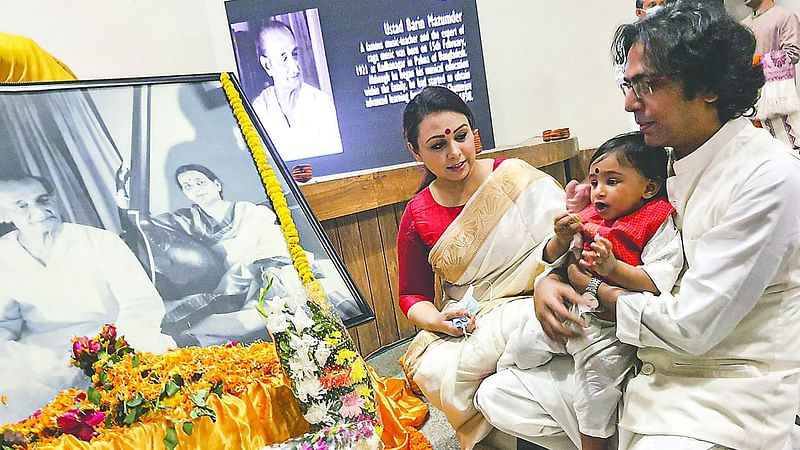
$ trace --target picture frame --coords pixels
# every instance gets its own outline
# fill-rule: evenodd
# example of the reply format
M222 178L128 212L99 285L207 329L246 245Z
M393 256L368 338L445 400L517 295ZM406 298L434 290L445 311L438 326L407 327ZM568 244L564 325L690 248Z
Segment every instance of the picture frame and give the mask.
M73 385L68 356L73 336L95 335L106 322L120 321L117 326L135 348L156 351L176 346L211 345L269 339L255 306L260 290L272 279L266 298L295 295L303 287L285 245L278 220L221 86L220 73L163 77L61 82L0 86L0 213L0 360L7 369L0 369L0 378L7 380L5 371L31 379L52 380L41 392L30 392L32 411L59 390ZM354 283L268 137L255 121L268 162L277 176L312 269L346 327L354 327L375 317ZM41 251L28 240L30 236L55 236L51 253ZM0 410L0 424L6 418Z
M494 148L494 140L476 0L415 0L389 3L376 0L331 3L317 0L234 0L225 3L234 54L242 89L253 106L261 123L291 166L311 165L315 179L341 177L413 162L402 131L402 116L405 105L425 86L445 86L462 96L474 113L474 127L479 130L482 148ZM302 110L307 120L292 120L292 110ZM312 135L328 136L314 141ZM289 99L282 102L279 92Z

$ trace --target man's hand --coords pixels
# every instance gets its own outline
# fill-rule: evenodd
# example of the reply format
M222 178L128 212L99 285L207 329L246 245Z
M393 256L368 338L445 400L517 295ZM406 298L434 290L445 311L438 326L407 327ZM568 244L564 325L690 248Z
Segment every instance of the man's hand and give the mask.
M557 342L564 344L569 337L576 337L580 335L579 331L584 325L581 319L568 310L567 304L583 304L587 302L569 285L560 280L557 275L551 274L540 281L536 286L534 298L535 314L547 336Z

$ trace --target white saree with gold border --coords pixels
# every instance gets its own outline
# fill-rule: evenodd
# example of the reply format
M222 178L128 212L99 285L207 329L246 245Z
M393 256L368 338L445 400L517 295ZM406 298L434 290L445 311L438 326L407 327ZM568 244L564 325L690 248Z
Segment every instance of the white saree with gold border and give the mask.
M521 160L509 159L498 166L465 205L463 210L447 229L431 250L429 260L434 271L442 280L445 309L463 296L468 286L475 286L474 295L480 306L477 316L477 327L468 338L456 338L421 330L409 347L403 362L408 378L414 381L433 405L442 410L457 433L463 448L470 448L488 434L491 427L473 405L473 397L481 381L496 371L496 364L512 331L534 314L532 297L533 281L542 270L541 255L545 238L552 233L554 217L565 208L565 194L554 179Z

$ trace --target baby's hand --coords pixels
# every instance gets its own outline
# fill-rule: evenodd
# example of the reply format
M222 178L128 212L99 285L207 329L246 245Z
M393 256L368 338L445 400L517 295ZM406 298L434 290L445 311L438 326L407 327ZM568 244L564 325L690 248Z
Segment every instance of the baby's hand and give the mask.
M554 220L554 231L557 240L567 246L570 244L575 234L580 232L582 225L581 218L576 214L565 212L556 217Z
M581 267L602 276L608 276L612 274L616 268L617 262L612 250L612 243L607 239L601 236L597 236L594 241L590 245L591 250L584 250L582 256L580 263Z
M579 182L575 180L571 180L565 187L566 197L566 208L568 212L573 213L579 212L589 205L590 201L590 196L591 186L588 184L579 184Z

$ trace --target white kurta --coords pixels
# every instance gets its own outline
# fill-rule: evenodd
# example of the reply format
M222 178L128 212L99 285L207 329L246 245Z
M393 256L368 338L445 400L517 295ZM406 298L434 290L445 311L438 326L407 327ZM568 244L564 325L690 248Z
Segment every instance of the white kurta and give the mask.
M642 372L627 385L620 439L626 434L686 436L733 448L776 449L784 447L798 407L800 358L795 346L800 339L800 211L796 206L800 188L800 161L788 149L742 118L730 121L695 152L675 163L676 176L668 180L669 195L682 227L687 270L674 294L633 294L620 297L617 307L617 336L624 342L641 347L638 354L644 363ZM574 412L570 408L572 392L571 375L553 362L531 371L509 370L483 382L475 401L489 421L504 430L541 443L541 436L560 437L562 444L570 445L565 434L575 436ZM509 416L497 409L519 409L529 404L526 413Z
M264 128L284 161L290 161L324 155L335 154L343 151L334 104L327 94L312 86L303 83L299 89L293 111L285 115L278 102L274 87L269 87L260 93L253 102L253 108Z
M17 232L13 231L0 238L0 376L0 395L8 395L8 406L0 406L0 424L22 419L51 400L57 391L72 386L80 376L79 370L69 365L72 336L96 335L105 323L116 324L119 332L136 350L162 352L175 345L173 340L159 331L164 312L163 302L135 256L118 236L106 230L66 223L54 244L52 255L46 266L30 255L17 241Z

